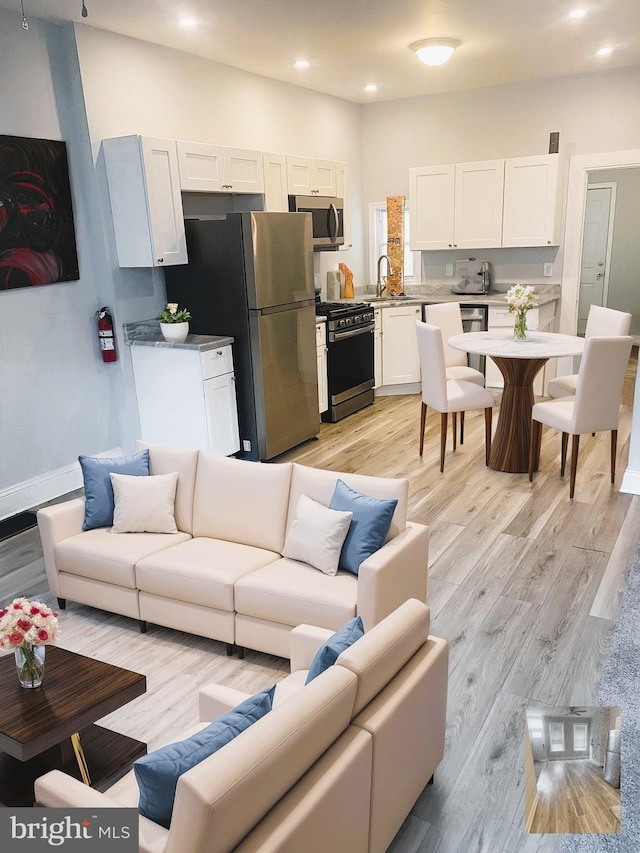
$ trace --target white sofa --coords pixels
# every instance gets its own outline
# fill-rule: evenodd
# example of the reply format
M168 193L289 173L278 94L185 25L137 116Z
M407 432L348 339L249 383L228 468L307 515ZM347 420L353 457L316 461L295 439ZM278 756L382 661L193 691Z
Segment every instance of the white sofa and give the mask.
M292 463L269 464L241 461L207 453L138 442L135 450L150 448L150 474L178 473L175 512L178 533L113 533L111 527L83 531L84 499L76 499L39 509L38 520L49 587L63 608L67 599L140 620L142 631L148 622L223 641L231 654L234 644L284 657L288 655L290 629L305 622L334 631L355 615L360 615L367 630L409 598L427 601L428 527L407 521L408 480L333 472ZM333 577L302 563L280 556L301 494L328 506L338 477L355 489L374 498L398 498L386 543L360 565L358 576L341 570Z
M311 655L327 633L305 625L290 634L292 668L301 666L277 686L273 710L218 751L180 776L169 830L140 816L140 850L146 853L318 853L384 853L444 755L448 657L447 641L429 635L429 609L423 603L410 599L340 655L335 665L304 686ZM35 781L35 804L47 807L137 807L139 794L133 770L103 794L56 770ZM203 691L200 698L201 719L209 720L247 697L238 691L213 685Z

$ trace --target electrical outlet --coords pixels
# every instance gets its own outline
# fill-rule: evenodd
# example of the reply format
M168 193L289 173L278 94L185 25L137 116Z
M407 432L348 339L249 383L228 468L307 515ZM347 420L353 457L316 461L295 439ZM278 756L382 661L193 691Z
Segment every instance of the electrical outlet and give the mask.
M445 275L448 276L453 276L454 272L454 268L452 263L447 263L445 266Z
M248 440L243 440L242 445L243 443L243 451L248 452L252 451L251 450L251 442Z
M543 276L547 277L551 277L553 273L553 264L551 263L544 263L543 266Z

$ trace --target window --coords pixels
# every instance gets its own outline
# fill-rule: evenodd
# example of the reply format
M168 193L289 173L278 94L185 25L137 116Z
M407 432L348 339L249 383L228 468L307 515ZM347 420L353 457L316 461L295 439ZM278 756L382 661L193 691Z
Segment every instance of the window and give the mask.
M549 724L550 744L550 752L564 752L564 724L552 722Z
M575 723L573 727L573 736L574 750L575 752L586 751L588 747L588 728L586 723Z
M383 254L387 254L387 214L386 203L370 203L370 275L371 283L375 283L377 279L377 260ZM403 230L404 246L404 264L403 277L405 281L420 281L420 253L411 251L409 247L409 233L410 223L408 207L405 203ZM382 272L386 275L386 269L383 264Z

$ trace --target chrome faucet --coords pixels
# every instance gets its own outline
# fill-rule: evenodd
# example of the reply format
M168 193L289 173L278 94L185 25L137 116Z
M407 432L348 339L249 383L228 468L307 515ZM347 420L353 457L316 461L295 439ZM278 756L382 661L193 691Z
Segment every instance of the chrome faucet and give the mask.
M387 277L394 274L391 262L387 254L383 254L378 258L377 265L377 271L376 294L377 298L382 296L383 284L381 274L381 262L386 259L387 263Z

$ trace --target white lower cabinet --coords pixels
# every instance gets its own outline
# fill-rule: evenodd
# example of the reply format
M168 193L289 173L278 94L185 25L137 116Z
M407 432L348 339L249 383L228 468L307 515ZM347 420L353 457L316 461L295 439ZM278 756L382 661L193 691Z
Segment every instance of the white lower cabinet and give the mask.
M527 313L527 330L532 331L553 331L556 303L552 302L543 306L532 309ZM508 329L513 329L514 321L514 315L509 312L507 307L489 305L488 331L495 331L506 335ZM502 388L504 384L502 373L491 358L487 356L486 363L486 383L487 387ZM546 387L546 375L548 371L548 362L539 372L534 381L534 395L539 396L543 395Z
M415 324L420 318L422 306L416 305L381 307L382 325L382 382L383 386L420 382L420 365L418 353L416 328Z
M131 350L142 439L171 446L206 450L226 457L240 450L235 383L231 345L226 345L202 351L199 347L180 347L161 344L154 346L133 342Z
M317 367L318 379L319 412L321 414L328 409L328 375L327 371L328 367L326 339L326 322L318 322L316 326Z

